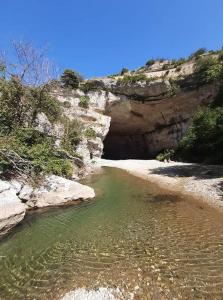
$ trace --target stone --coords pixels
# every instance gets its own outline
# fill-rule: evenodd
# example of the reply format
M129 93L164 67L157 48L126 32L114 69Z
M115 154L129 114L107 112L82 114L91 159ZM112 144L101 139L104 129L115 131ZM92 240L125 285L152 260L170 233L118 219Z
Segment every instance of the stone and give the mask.
M25 184L20 191L18 197L22 200L23 200L27 201L31 199L34 189L29 185L27 184Z
M25 215L26 209L26 207L21 201L16 194L16 190L12 188L10 184L6 182L2 181L0 181L0 188L1 186L0 193L0 235L2 235L6 233L12 228L22 221Z
M95 193L92 188L74 181L70 180L54 175L46 176L45 182L42 186L33 191L32 198L27 203L28 206L38 208L50 206L56 206L63 205L69 203L73 201L89 199L95 197Z

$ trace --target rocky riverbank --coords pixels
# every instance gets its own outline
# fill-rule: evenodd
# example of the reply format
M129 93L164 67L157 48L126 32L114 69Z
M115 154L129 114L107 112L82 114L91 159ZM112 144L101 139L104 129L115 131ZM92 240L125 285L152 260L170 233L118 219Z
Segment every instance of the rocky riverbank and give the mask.
M94 198L95 194L93 189L87 186L58 176L52 175L46 177L43 183L39 187L35 188L30 185L19 180L6 181L0 180L0 236L5 234L12 228L23 220L28 210L52 206L58 206L76 202L77 203L82 200Z
M160 162L156 160L110 160L98 159L96 165L103 167L114 167L122 169L134 175L147 180L162 188L174 193L192 197L195 199L201 200L210 205L219 208L223 210L223 166L212 166L196 164L176 162Z

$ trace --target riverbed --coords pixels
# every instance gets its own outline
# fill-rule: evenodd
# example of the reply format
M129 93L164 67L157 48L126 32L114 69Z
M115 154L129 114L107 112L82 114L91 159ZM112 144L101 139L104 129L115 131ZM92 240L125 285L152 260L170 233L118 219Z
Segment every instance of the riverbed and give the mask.
M8 236L0 241L0 300L35 299L42 300L61 299L68 293L79 289L99 291L104 288L114 292L116 299L223 299L223 214L200 203L157 188L152 184L118 169L110 168L105 168L103 174L93 176L84 182L95 189L97 196L93 201L85 202L77 206L50 209L40 212L30 213L21 224Z

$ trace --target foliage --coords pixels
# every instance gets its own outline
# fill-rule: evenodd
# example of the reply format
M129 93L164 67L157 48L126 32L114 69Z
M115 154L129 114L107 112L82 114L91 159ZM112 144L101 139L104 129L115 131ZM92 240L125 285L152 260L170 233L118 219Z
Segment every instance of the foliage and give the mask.
M36 176L42 173L42 175L52 173L61 176L70 177L72 174L72 161L69 157L61 156L60 149L55 147L55 142L54 138L46 136L47 135L32 128L20 128L6 137L6 136L0 138L0 167L1 173L5 176L19 175L22 176Z
M126 68L122 68L121 72L120 73L121 76L125 75L124 74L129 72L130 71Z
M72 172L72 163L76 157L76 153L72 151L80 140L80 132L74 131L74 124L70 124L69 129L65 128L65 134L69 140L70 145L74 148L65 149L65 145L55 146L55 138L47 135L35 129L36 123L36 118L37 114L43 112L48 118L51 123L60 119L62 111L60 103L49 94L48 90L45 86L39 87L28 87L23 85L18 77L13 77L9 80L0 79L0 172L2 176L9 176L16 175L30 177L51 173L63 176L70 177Z
M100 89L104 89L104 85L103 82L102 82L98 80L89 80L85 82L86 83L81 84L80 88L83 92L87 93L91 91L99 90Z
M98 136L97 135L94 129L89 127L90 128L87 128L84 132L85 137L88 139L94 139Z
M221 85L217 94L212 104L211 103L211 107L215 108L218 107L223 107L223 85Z
M83 127L82 123L78 120L74 120L70 121L70 120L66 118L65 117L63 121L64 129L64 136L63 136L61 144L62 148L72 154L70 155L76 156L75 150L77 146L80 142L81 140L81 136L83 128Z
M165 150L157 155L156 159L162 162L167 161L171 161L169 160L173 157L174 153L174 150L172 149L169 149Z
M18 78L13 77L9 80L0 80L0 135L4 134L8 134L16 127L22 126L27 123L30 127L34 124L37 114L42 112L46 114L49 120L53 122L57 120L61 113L61 109L59 101L55 99L50 95L45 87L25 87Z
M68 109L71 107L71 103L69 101L65 101L62 103L63 107L64 107Z
M155 62L155 60L153 59L148 60L146 63L147 68L148 67L152 66Z
M83 108L86 108L86 110L89 106L90 99L89 96L80 96L79 106Z
M223 65L221 61L216 57L209 56L207 57L203 57L198 59L196 64L196 68L195 68L198 84L201 85L218 81L223 79Z
M147 81L148 77L144 74L136 74L132 75L124 75L124 77L119 79L118 82L118 83L123 85L132 84L142 81Z
M207 51L207 49L205 48L200 48L197 50L189 56L189 59L197 58L202 55L206 53Z
M176 157L182 160L196 162L216 163L223 164L223 151L222 153L223 145L223 108L205 108L200 110L195 116L192 121L191 125L183 139L182 139L176 152Z
M79 87L79 83L83 80L82 76L78 73L77 72L70 69L66 69L61 76L61 81L64 87L76 89Z

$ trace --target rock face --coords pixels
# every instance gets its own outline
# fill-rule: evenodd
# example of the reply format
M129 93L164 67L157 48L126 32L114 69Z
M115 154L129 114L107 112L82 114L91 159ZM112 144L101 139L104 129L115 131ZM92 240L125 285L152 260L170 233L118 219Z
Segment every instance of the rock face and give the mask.
M17 192L16 187L9 183L4 181L0 181L0 236L6 233L13 227L23 220L26 211L26 207L17 196Z
M57 206L67 204L76 201L94 198L95 194L93 189L80 183L57 176L53 175L46 177L44 183L38 188L34 189L29 185L19 181L20 180L13 180L9 182L0 180L0 236L6 233L23 220L27 209L32 208L39 208L51 206Z
M87 186L81 184L55 175L50 176L46 177L44 184L35 190L34 191L30 200L28 200L27 205L31 207L40 208L50 206L56 206L63 205L76 200L82 200L96 197L93 189Z
M183 136L187 128L191 118L197 110L199 106L210 104L216 92L215 86L207 86L192 90L185 89L171 97L166 96L166 87L157 83L156 93L152 94L148 87L144 90L144 100L137 100L137 94L133 100L131 97L126 95L117 97L117 101L109 101L107 105L105 113L111 117L111 123L109 133L105 140L105 157L113 159L124 159L129 158L142 159L154 157L159 152L165 149L176 147ZM154 96L159 98L154 100ZM130 87L127 92L130 93ZM132 93L136 90L133 88Z
M157 61L151 67L143 67L139 69L123 75L117 75L110 77L96 78L87 82L95 85L83 93L83 89L72 90L56 87L52 93L62 104L66 104L64 110L67 117L71 120L77 119L81 120L86 129L90 128L94 130L96 136L82 139L76 150L83 158L85 166L89 167L92 160L102 157L112 159L143 159L154 158L156 154L166 149L176 148L188 127L190 121L193 116L200 106L205 106L211 103L216 95L217 91L217 87L213 85L201 86L197 85L195 72L194 70L195 60L190 60L184 63L178 68L168 60L161 62ZM89 101L89 108L80 108L81 97L88 97ZM49 126L43 116L39 116L40 122L47 132ZM141 80L125 81L125 76L134 77L141 76ZM168 69L163 68L168 65Z
M86 94L80 90L75 90L65 89L57 87L52 91L52 95L56 97L61 103L64 107L64 113L71 121L76 120L80 121L86 131L90 129L94 131L95 136L82 137L82 139L76 150L77 154L79 154L83 159L86 168L90 167L90 161L94 159L102 156L103 152L103 142L109 130L111 118L105 114L106 103L108 102L109 96L110 93L102 90L98 91L90 91ZM89 97L89 108L82 108L80 105L81 97ZM68 104L68 107L65 105Z

